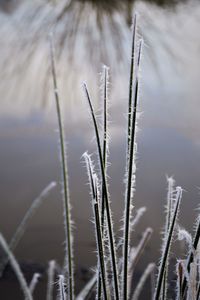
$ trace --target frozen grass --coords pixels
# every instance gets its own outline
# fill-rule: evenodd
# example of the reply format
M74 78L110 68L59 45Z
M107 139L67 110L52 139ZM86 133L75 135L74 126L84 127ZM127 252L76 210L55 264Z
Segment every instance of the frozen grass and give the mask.
M146 209L142 208L137 211L133 210L134 218L132 215L133 199L136 183L136 168L135 164L136 146L137 116L140 80L139 75L142 47L142 41L137 38L137 17L135 17L133 27L131 61L130 73L128 107L127 148L125 192L123 222L123 235L115 235L108 189L107 170L108 129L107 122L108 116L107 112L108 92L108 68L104 66L103 73L103 130L100 132L90 94L85 82L83 87L89 107L89 112L93 125L96 139L98 158L98 162L92 162L91 157L87 152L83 156L86 163L90 185L96 237L97 261L95 274L79 294L75 298L74 287L73 253L70 206L66 152L64 129L60 106L57 84L56 67L53 42L51 38L51 58L52 74L59 132L62 177L64 221L66 240L65 265L58 273L55 261L49 263L48 275L47 300L53 300L55 282L57 282L58 292L57 299L64 300L108 299L121 300L134 300L141 299L143 291L146 287L146 281L152 277L155 269L157 274L155 279L156 283L152 296L149 290L149 299L158 300L163 300L171 298L182 300L198 300L200 295L200 251L199 247L200 229L200 217L198 216L193 237L184 229L179 229L178 239L184 239L189 246L185 260L177 260L176 273L176 289L169 297L168 288L170 275L168 269L171 246L176 233L179 212L182 196L182 187L174 187L174 178L167 178L168 184L168 189L165 226L161 258L157 267L154 263L148 264L137 284L135 284L135 272L137 263L143 254L146 246L152 234L152 228L147 228L144 232L138 245L133 247L130 233L136 226ZM33 299L33 293L38 285L39 274L34 274L29 286L12 252L13 248L8 246L4 238L0 234L0 245L14 270L21 286L25 299ZM25 217L25 225L21 226L18 234L14 236L14 241L19 240L26 227L27 220ZM42 194L36 202L37 208L42 199L55 184L51 184ZM95 171L98 164L100 172ZM33 210L26 215L32 215Z
M71 229L72 225L70 209L70 202L68 184L68 174L66 154L66 147L64 133L64 129L61 111L60 106L60 101L58 92L57 81L56 67L55 62L55 57L53 39L50 35L50 48L51 52L50 52L53 82L55 99L59 131L60 151L61 161L62 177L63 199L64 221L64 225L66 237L66 250L65 263L63 272L67 274L66 279L67 283L68 283L67 287L69 298L70 300L74 300L74 285L73 262L72 238Z

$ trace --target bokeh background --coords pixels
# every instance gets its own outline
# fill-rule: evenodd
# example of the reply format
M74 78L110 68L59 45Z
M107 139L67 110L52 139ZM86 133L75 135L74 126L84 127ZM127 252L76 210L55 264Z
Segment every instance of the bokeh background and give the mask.
M147 212L134 234L132 243L136 245L145 227L150 226L154 229L154 234L142 260L137 267L137 276L141 273L147 263L159 259L161 240L160 232L164 223L164 208L166 197L166 175L173 175L177 183L185 189L179 223L191 230L199 203L200 153L199 82L200 58L200 1L151 1L113 0L101 1L90 0L78 1L56 0L52 1L0 0L0 174L0 229L8 241L33 200L48 183L53 180L60 182L60 168L56 114L50 68L49 45L48 33L53 32L55 45L59 87L68 147L69 182L74 225L74 244L75 252L76 288L78 292L91 275L90 268L94 266L96 261L94 231L92 221L92 212L86 171L81 156L87 149L96 160L94 136L86 103L81 86L82 80L87 82L100 122L102 109L101 86L101 73L103 63L110 67L109 92L110 106L109 110L110 152L109 182L115 227L118 235L124 208L124 188L126 128L132 16L136 10L139 17L138 36L142 36L144 40L142 60L139 109L142 114L139 121L137 175L134 203L136 208L147 206ZM32 219L23 238L14 252L28 279L36 271L43 273L36 299L44 299L46 266L52 258L62 264L64 249L64 238L61 194L59 184ZM22 299L16 279L8 266L4 275L0 280L0 299ZM176 258L175 250L172 255L172 259Z

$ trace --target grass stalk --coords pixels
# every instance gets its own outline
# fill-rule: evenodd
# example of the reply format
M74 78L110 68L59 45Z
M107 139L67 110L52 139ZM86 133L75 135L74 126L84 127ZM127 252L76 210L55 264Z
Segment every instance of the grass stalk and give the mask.
M199 282L197 289L197 295L196 300L199 300L200 298L200 284Z
M197 226L196 224L195 232L193 240L193 245L192 249L191 249L187 259L186 267L188 272L190 272L190 264L193 262L194 258L193 250L196 250L200 239L200 216L198 216L197 221ZM184 299L186 291L187 285L187 280L185 276L183 280L182 291L182 298ZM199 293L200 295L200 291L196 293Z
M89 178L91 188L92 200L92 201L94 216L95 223L96 237L98 252L98 259L99 269L101 276L102 290L103 288L103 295L105 300L109 299L107 288L107 279L105 262L104 255L104 244L103 239L104 241L103 235L100 216L99 204L98 183L97 177L95 173L94 172L92 164L90 157L86 152L84 156L86 162Z
M33 276L33 277L29 285L29 289L31 294L33 295L35 289L37 284L38 284L39 280L39 279L41 276L41 274L37 273L36 272Z
M93 108L88 90L86 85L84 82L83 86L89 106L93 122L96 137L97 149L99 158L100 168L102 179L105 198L105 207L107 222L109 240L110 256L112 265L113 283L115 298L117 300L119 300L119 293L118 274L116 256L116 252L115 245L113 229L113 222L112 222L110 206L108 193L106 177L105 175L104 168L102 152L101 147L99 132L95 115Z
M164 245L162 253L161 261L159 267L157 282L156 288L154 296L154 300L159 300L164 277L166 264L169 254L173 237L175 227L178 216L180 204L182 197L182 191L181 187L177 187L176 201L174 207L174 208L171 219L171 224L170 224L167 236L164 241Z
M175 182L173 178L171 177L167 177L168 186L167 193L167 197L166 214L166 218L164 234L164 240L165 238L166 240L169 229L169 227L171 222L171 218L173 210L173 202L174 186ZM162 287L162 300L163 300L167 299L168 283L168 273L169 259L169 255L168 258L166 262L165 272Z
M176 267L177 281L176 279L177 288L177 292L176 290L177 295L176 296L176 300L182 300L182 288L183 276L184 272L182 264L182 261L178 261Z
M60 105L60 101L58 91L57 80L55 60L55 53L53 39L51 36L50 43L50 50L52 78L53 79L54 93L56 105L58 124L59 130L60 152L61 157L62 177L63 190L64 194L63 200L64 208L64 220L66 240L66 245L67 245L65 261L66 261L67 279L68 283L67 287L69 295L69 299L72 300L74 299L74 285L73 262L72 239L71 221L70 204L70 200L68 186L68 174L66 154L66 150L64 130L63 122L61 112Z
M21 287L24 294L25 300L33 300L33 298L30 291L25 278L20 268L20 267L13 254L10 250L8 245L1 233L0 234L0 244L4 251L8 257L11 265L14 271L19 282Z
M147 279L151 274L155 268L155 264L154 263L150 263L147 267L139 281L136 287L133 295L131 299L134 300L138 300L141 293L144 287L145 283Z
M137 22L137 14L135 14L133 22L132 39L131 59L130 69L129 88L128 107L128 132L127 151L127 157L128 159L130 141L131 129L131 121L132 105L133 87L133 81L135 68L134 67L135 63L135 58L136 40Z
M97 274L95 274L84 287L78 295L77 294L76 300L84 300L88 299L88 297L94 288L96 284L97 280Z
M134 100L132 105L131 120L131 131L129 149L128 158L127 173L128 171L127 178L127 183L126 192L125 205L124 226L123 237L124 241L123 254L123 263L122 286L122 299L127 300L128 295L128 291L127 287L128 283L128 258L130 239L130 227L131 211L134 183L135 185L134 175L133 173L135 161L135 148L136 130L137 110L138 102L139 82L138 75L137 75L135 83L134 96ZM138 63L140 62L142 42L140 42L138 53Z
M55 260L51 260L49 263L49 265L47 273L48 278L47 285L47 295L46 299L49 300L53 300L53 289L55 273L56 268L56 264Z
M130 255L128 271L128 299L130 298L132 290L132 285L133 275L137 264L139 260L142 255L145 248L153 232L152 228L147 228L143 234L143 235L137 247L130 250Z
M48 195L51 190L56 186L56 183L54 181L47 185L47 186L40 194L32 203L30 207L24 216L16 231L11 240L9 244L9 249L13 252L19 243L23 236L29 221L38 209L42 202ZM8 262L8 258L9 257L5 256L0 263L0 277L2 276L5 268Z
M108 91L108 75L109 77L108 71L108 67L104 65L103 68L103 75L102 73L103 79L103 141L102 145L103 153L103 160L105 176L107 177L107 145L108 147L107 138L108 140L107 131L107 111ZM102 234L104 238L104 231L105 211L105 199L103 184L102 182L102 186L101 190L102 190L101 196L102 194L101 201L101 220ZM97 299L101 299L101 277L99 273L97 284Z
M106 177L107 175L107 145L108 147L107 138L108 140L107 131L107 111L108 85L108 67L104 66L103 69L103 148L103 158L104 172ZM101 210L101 217L102 231L103 233L105 214L105 199L103 183L102 184L102 191Z
M98 191L97 182L95 185L96 188L95 197L93 200L93 207L95 220L96 234L97 238L98 254L100 267L101 273L101 281L103 292L103 294L104 300L108 300L109 298L107 288L107 280L105 263L104 258L104 251L103 240L102 229L100 219L100 213L98 199Z
M59 282L58 280L59 286L59 298L57 299L62 300L66 300L67 298L66 299L65 288L65 280L63 275L59 275Z

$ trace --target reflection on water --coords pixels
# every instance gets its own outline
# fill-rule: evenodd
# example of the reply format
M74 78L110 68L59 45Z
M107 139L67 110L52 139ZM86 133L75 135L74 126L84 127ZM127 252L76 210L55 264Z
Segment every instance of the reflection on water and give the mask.
M195 1L186 6L182 5L176 8L175 12L140 3L135 5L140 13L140 29L145 39L145 47L143 56L142 79L140 109L144 112L139 122L140 132L138 136L138 155L137 188L135 198L135 207L146 205L148 209L142 223L134 234L136 244L143 229L147 226L152 226L155 232L144 260L138 267L138 273L148 261L158 259L160 244L160 232L163 222L163 207L166 197L166 174L175 176L177 183L185 188L180 223L191 227L195 214L194 210L199 203L198 192L200 169L198 164L200 160L199 115L198 111L199 79L200 62L198 56L200 44L198 40L200 7ZM49 78L48 44L46 38L50 22L54 15L50 14L51 6L38 11L35 6L24 19L28 6L24 6L11 15L0 14L0 38L1 42L0 57L1 74L0 93L1 97L0 140L1 147L0 156L0 185L1 195L0 224L1 230L9 241L12 235L31 202L51 180L59 181L60 173L56 119L51 80ZM92 129L80 86L81 80L87 80L98 111L101 105L99 94L99 79L97 74L103 62L111 66L110 91L110 118L112 122L110 126L111 143L110 148L110 190L115 222L117 230L123 212L125 145L125 140L128 66L130 47L130 31L123 17L117 11L112 17L120 30L113 33L106 16L103 23L104 42L101 46L102 37L97 29L95 12L91 9L89 17L80 22L77 32L72 31L73 14L68 22L72 27L67 28L60 22L55 30L55 37L58 42L58 66L60 90L63 102L63 112L66 122L70 179L70 189L73 206L72 213L76 225L74 230L75 242L75 261L79 289L84 279L88 278L88 266L96 265L95 251L94 229L91 223L92 213L85 169L82 163L81 156L87 149L91 154L95 148ZM64 245L63 244L62 207L60 191L58 187L44 203L31 222L23 239L17 248L15 253L20 262L39 263L43 268L51 258L62 262ZM67 36L76 34L73 47L73 58L68 50L68 38L60 48L61 37L66 30ZM0 298L11 299L11 295L4 296L4 287L16 285L13 280L4 281L0 288ZM119 59L118 45L121 50ZM29 22L32 13L33 22ZM42 23L44 30L40 31Z

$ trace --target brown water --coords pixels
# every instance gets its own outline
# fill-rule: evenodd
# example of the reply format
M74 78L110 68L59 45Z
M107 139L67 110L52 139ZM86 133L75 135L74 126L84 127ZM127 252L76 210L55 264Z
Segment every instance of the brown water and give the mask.
M199 202L200 153L199 86L198 82L200 62L198 57L199 45L198 38L200 9L199 5L181 6L175 13L161 10L153 6L138 5L138 9L141 13L141 30L145 39L141 80L140 109L143 113L139 121L137 175L137 184L134 204L137 208L146 205L147 212L133 237L136 245L145 227L150 226L155 230L145 255L137 270L138 275L148 262L158 260L160 245L160 233L164 220L164 207L166 196L166 175L173 175L177 183L185 189L181 210L180 223L191 229ZM1 85L0 142L1 147L0 154L0 189L1 193L0 228L5 237L9 241L23 216L33 200L51 180L60 181L60 165L58 147L58 136L55 109L51 86L49 88L50 97L44 101L37 95L42 92L41 81L46 75L46 66L37 56L45 51L42 47L37 50L34 63L20 74L12 73L13 63L12 57L4 67L9 74ZM95 66L83 58L87 51L80 49L80 53L75 62L69 59L65 62L63 55L59 58L58 67L65 122L68 152L69 179L73 221L75 222L74 235L75 261L78 290L90 276L89 268L96 264L94 231L87 175L81 156L87 150L92 154L95 150L94 135L92 125L88 120L89 113L86 104L79 82L86 79L94 99L96 110L100 111L101 102L97 98L98 91L97 84L99 78L97 72L101 70L101 62L99 58ZM61 194L59 184L32 219L23 238L15 251L16 256L30 278L34 269L44 272L49 260L55 259L62 264L64 249L63 242L64 238ZM110 53L106 62L111 64L110 107L110 163L109 171L110 179L110 190L114 219L117 231L121 225L119 221L122 217L123 212L125 157L127 96L128 66L128 56L121 61L119 69ZM8 269L5 278L0 281L0 299L22 299L21 294L17 294L16 282ZM130 52L130 33L128 27L123 27L124 37L121 41L125 54ZM112 42L108 49L115 51ZM40 293L36 299L43 299ZM2 62L5 53L2 49ZM190 9L190 16L186 14ZM41 283L41 289L45 289Z

